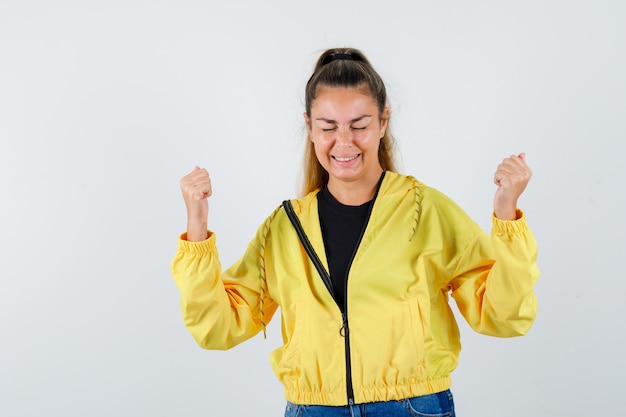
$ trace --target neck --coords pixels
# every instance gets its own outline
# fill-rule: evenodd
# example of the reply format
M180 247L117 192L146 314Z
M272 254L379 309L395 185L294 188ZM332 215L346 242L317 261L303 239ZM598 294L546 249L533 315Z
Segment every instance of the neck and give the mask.
M343 181L330 178L327 187L334 198L339 202L345 205L356 206L361 205L373 199L377 189L378 183L383 172L382 169L365 178L357 181Z

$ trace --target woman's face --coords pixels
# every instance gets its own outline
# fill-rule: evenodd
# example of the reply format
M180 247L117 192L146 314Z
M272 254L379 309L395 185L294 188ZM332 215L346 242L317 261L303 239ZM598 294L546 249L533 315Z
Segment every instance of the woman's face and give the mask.
M320 87L311 107L310 116L304 115L314 147L318 161L329 174L329 188L336 182L363 182L367 184L378 181L382 171L378 156L379 144L387 126L388 109L384 109L382 121L379 115L379 110L371 95L359 88L327 87Z

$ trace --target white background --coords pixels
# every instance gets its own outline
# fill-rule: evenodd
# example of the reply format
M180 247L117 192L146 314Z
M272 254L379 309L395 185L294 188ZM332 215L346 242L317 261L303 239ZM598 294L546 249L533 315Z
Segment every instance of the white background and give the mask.
M282 389L269 368L268 353L280 345L279 319L271 323L267 341L260 336L227 352L200 350L184 328L169 264L186 221L177 181L196 164L209 168L214 184L210 218L225 267L238 258L261 222L284 199L297 196L303 140L303 90L318 54L327 47L352 46L362 49L387 82L403 171L452 196L484 229L490 227L493 170L504 156L524 151L535 174L520 203L538 240L542 275L536 289L541 307L534 327L525 338L499 339L476 335L461 321L464 348L453 386L459 417L620 415L626 367L624 325L624 195L623 148L626 131L625 3L618 1L335 1L22 1L0 0L0 416L280 416L285 408Z

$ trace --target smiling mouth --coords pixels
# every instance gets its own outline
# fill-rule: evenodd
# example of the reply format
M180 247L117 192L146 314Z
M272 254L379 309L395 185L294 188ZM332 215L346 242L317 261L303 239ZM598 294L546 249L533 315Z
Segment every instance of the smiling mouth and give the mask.
M332 156L332 158L339 162L348 162L356 159L361 155L360 153L350 157L344 157Z

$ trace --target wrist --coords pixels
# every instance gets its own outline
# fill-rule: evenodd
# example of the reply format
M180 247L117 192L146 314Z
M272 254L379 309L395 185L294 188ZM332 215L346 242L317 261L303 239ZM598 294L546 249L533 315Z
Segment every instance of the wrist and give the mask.
M512 208L500 208L494 207L494 213L495 217L501 220L506 220L508 221L517 220L519 212L516 207Z
M192 222L188 222L187 227L187 240L195 242L200 241L206 240L208 236L207 227L207 221L203 222L198 222L196 223Z

